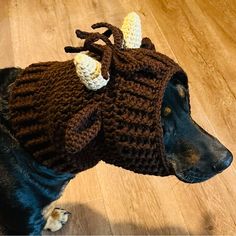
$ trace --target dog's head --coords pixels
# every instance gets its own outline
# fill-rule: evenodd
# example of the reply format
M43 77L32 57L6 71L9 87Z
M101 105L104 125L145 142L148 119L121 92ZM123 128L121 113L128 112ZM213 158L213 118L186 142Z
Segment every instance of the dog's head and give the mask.
M101 26L110 28L104 34L99 36L107 45L106 50L103 54L105 58L100 58L101 63L84 54L78 54L75 58L76 71L83 84L90 90L97 91L106 91L106 105L95 109L93 103L91 108L86 109L81 113L71 120L67 134L67 150L74 152L83 149L74 142L74 137L83 133L74 128L79 123L84 124L82 117L92 120L93 125L87 127L89 140L81 143L87 145L92 137L96 137L102 129L101 159L107 162L139 173L166 176L174 173L180 180L187 182L200 182L208 179L228 167L232 161L232 155L217 139L210 135L201 128L191 119L187 76L182 69L169 58L155 51L155 47L149 38L144 38L142 41L140 20L137 14L132 13L127 16L121 29L122 33L117 39L120 30L110 25L98 24L91 26L95 28ZM87 38L87 43L92 41L88 38L94 36L77 30L77 36L81 38ZM106 73L101 68L108 68L110 64L104 66L103 62L110 61L113 65L113 69ZM109 40L109 31L114 33L114 46ZM76 52L77 48L66 47L67 52ZM87 64L91 65L89 73L84 69ZM102 115L95 116L100 108ZM148 74L153 70L155 74ZM108 90L101 90L104 86ZM102 71L98 76L97 71ZM78 140L84 140L81 136ZM121 44L120 38L124 40ZM107 83L110 77L111 82ZM113 50L115 44L116 50ZM112 56L108 55L110 51ZM161 118L160 111L162 107Z
M76 35L81 39L85 39L83 47L66 47L66 52L78 52L74 61L41 63L34 64L25 69L11 90L10 105L12 127L17 137L26 148L39 160L47 160L42 163L58 170L77 172L93 166L100 160L119 166L138 173L165 176L174 174L184 182L199 182L209 178L225 169L232 162L232 155L220 142L205 132L191 119L188 92L188 81L187 76L180 66L168 57L156 51L153 43L147 38L142 39L140 20L136 13L131 13L124 22L121 30L116 27L106 23L99 23L92 25L93 29L104 27L108 29L103 34L86 32L76 29ZM25 81L40 88L36 92L32 91L31 87ZM104 41L105 45L94 43L100 40ZM43 81L41 81L42 76L37 73L44 73ZM52 157L52 161L48 161L48 156ZM112 34L114 43L109 38ZM71 76L68 77L63 71L67 72ZM81 53L81 51L89 51L89 53ZM28 93L32 95L28 99Z
M180 81L172 80L168 84L164 96L162 107L162 123L166 156L167 160L172 166L177 177L182 181L190 183L195 183L204 181L225 170L232 162L232 155L228 149L223 145L216 138L209 134L203 129L191 118L188 92L185 86L182 85Z

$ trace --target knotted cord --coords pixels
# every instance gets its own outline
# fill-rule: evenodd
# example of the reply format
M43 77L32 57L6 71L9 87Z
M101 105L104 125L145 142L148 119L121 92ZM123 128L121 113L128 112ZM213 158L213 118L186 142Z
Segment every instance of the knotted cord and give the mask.
M138 71L145 70L151 73L155 74L158 69L155 60L158 59L158 55L155 52L155 48L150 39L144 38L142 42L141 48L135 49L123 49L123 35L122 31L118 28L112 25L107 23L102 22L100 23L96 23L91 26L92 29L97 29L105 26L108 30L103 33L94 32L87 32L77 29L75 33L77 37L81 39L85 39L83 46L79 47L73 47L69 46L65 47L65 53L76 53L84 51L88 51L97 55L101 56L101 73L104 79L108 79L108 74L112 63L117 70L126 74L134 73ZM105 45L94 43L101 39L105 44ZM114 45L109 38L112 35L114 39Z

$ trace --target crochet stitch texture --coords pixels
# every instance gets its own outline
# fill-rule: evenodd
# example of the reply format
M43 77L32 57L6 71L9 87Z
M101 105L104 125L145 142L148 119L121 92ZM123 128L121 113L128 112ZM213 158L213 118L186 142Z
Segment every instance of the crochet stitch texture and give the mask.
M83 47L65 47L66 52L75 52L88 51L101 62L101 73L104 79L109 79L107 85L96 91L88 90L79 79L73 60L62 62L49 62L33 64L26 68L18 78L12 88L10 100L11 122L15 135L21 143L33 156L35 160L48 167L63 172L76 173L96 165L100 160L119 166L138 173L164 176L173 173L166 160L163 141L163 133L161 123L161 109L164 92L168 82L173 77L182 80L187 88L187 77L184 71L170 58L155 51L155 47L148 38L143 38L141 48L131 49L123 48L123 34L118 28L106 23L99 23L92 26L93 29L103 27L108 28L103 34L97 33L90 33L77 30L76 33L78 37L85 40ZM105 45L97 44L98 39L104 41ZM112 35L114 39L114 44L108 39Z

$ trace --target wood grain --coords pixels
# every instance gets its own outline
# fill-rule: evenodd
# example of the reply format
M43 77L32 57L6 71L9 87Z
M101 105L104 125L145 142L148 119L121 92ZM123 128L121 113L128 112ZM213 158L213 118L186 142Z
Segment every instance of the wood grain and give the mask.
M1 34L0 41L0 63L1 67L9 67L13 65L14 63L13 47L12 42L10 22L9 9L9 2L7 1L3 4L1 4L0 11L0 36Z
M90 31L90 25L101 20L120 26L123 18L129 11L136 11L141 17L143 25L143 35L151 38L160 52L166 54L180 63L189 76L192 113L195 120L205 129L221 140L235 155L236 151L236 43L236 1L174 0L131 0L119 0L115 1L101 0L60 0L56 1L50 0L33 1L29 0L3 0L0 6L0 67L11 66L19 66L24 67L33 62L52 60L66 60L73 56L64 53L63 48L67 45L80 45L73 32L77 28ZM80 174L69 184L58 204L72 212L70 222L60 231L52 235L77 234L161 234L172 235L181 234L190 235L194 234L203 235L233 235L236 231L236 205L235 164L221 174L204 183L192 185L188 185L180 182L174 177L164 178L138 175L100 162L96 167Z

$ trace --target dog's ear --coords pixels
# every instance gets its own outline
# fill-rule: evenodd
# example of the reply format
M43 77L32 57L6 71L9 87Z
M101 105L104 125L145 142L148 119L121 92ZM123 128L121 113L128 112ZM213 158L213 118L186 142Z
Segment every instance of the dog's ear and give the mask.
M146 37L142 39L141 46L139 47L149 49L151 50L154 50L155 52L155 46L149 38Z
M79 152L89 144L98 134L101 129L101 115L97 105L91 104L89 105L88 105L83 109L77 113L68 121L66 130L65 135L65 147L68 153L75 153Z

